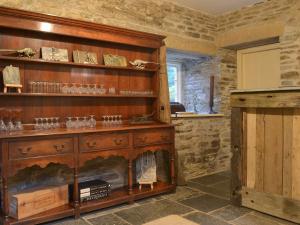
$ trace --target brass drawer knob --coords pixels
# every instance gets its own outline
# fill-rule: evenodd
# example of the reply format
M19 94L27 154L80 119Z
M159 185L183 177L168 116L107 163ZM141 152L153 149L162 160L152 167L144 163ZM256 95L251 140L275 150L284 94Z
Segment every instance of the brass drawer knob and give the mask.
M89 149L90 148L94 148L98 145L97 144L94 140L94 142L88 142L86 143Z
M23 155L27 155L32 149L32 147L28 147L26 148L18 148L18 151Z
M116 145L120 145L124 142L123 141L122 139L117 139L117 138L113 140Z
M63 144L59 145L55 145L53 146L57 152L61 152L65 149L65 145Z

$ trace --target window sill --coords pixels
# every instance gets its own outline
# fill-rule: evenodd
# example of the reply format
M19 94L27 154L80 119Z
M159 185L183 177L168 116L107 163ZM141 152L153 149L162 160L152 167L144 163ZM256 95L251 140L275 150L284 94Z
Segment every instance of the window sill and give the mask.
M172 114L171 117L173 119L188 118L205 118L218 117L222 117L225 115L223 114L188 114L184 115Z

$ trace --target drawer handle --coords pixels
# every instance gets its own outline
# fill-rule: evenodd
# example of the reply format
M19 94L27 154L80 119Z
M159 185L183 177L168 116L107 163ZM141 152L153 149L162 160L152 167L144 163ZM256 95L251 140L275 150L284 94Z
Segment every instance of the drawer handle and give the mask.
M113 140L116 145L121 145L123 143L123 139L115 139Z
M91 142L93 143L90 142L85 143L87 144L88 148L95 148L97 144L96 142Z
M137 139L138 141L138 142L142 143L146 143L147 139L146 135L145 137L141 137Z
M32 147L26 147L28 148L23 149L25 148L18 148L19 152L23 155L27 155L32 149Z
M169 136L166 135L162 135L160 136L161 140L165 141L169 141Z
M63 144L59 145L55 145L53 146L57 152L61 152L65 149L65 145Z

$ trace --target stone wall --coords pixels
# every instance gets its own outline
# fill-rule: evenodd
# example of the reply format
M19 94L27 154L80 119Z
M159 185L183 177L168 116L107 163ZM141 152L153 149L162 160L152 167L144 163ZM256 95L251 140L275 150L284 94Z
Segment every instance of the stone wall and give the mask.
M210 57L193 61L189 60L190 64L184 66L189 66L187 71L185 71L186 78L182 78L188 83L183 83L183 90L185 90L185 104L188 110L194 111L194 107L203 113L207 113L208 109L208 104L207 97L209 90L209 76L213 73L216 77L215 87L216 91L215 100L215 111L225 115L218 117L203 116L198 118L178 118L171 120L175 127L175 147L178 154L178 160L184 176L187 179L229 169L230 165L231 152L230 148L230 119L231 115L230 104L230 91L236 88L236 51L221 49L218 53L216 57ZM193 97L191 93L195 93L198 98L194 105L187 102L193 101Z
M200 113L202 114L209 113L210 110L209 105L210 83L210 76L212 75L216 76L216 80L219 78L216 70L218 65L215 62L215 57L205 57L195 60L184 60L182 63L182 103L184 104L187 111L192 112ZM217 91L220 89L216 86L215 90ZM216 97L218 94L216 92Z
M284 31L280 38L281 56L280 60L281 64L281 86L300 86L300 0L268 0L268 1L250 6L234 12L223 15L218 18L218 35L222 35L223 32L229 32L237 28L240 28L255 24L264 23L268 23L272 24L276 21L281 21L284 25Z
M216 35L217 24L214 17L198 11L176 5L171 2L163 0L111 0L107 1L103 0L88 0L84 1L72 0L13 0L0 0L0 5L3 6L21 9L64 17L77 19L116 26L143 31L169 35L170 34L178 35L187 38L191 38L197 40L202 40L210 42L214 42Z

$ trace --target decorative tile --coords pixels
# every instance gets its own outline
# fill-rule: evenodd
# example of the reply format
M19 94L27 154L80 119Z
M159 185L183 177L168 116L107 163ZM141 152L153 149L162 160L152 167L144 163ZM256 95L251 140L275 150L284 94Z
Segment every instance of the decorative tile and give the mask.
M116 216L112 214L107 214L109 215L106 215L98 217L91 219L88 220L91 224L96 225L128 225L130 224L126 222Z
M252 212L251 210L243 207L238 207L230 205L228 206L220 209L211 213L212 216L220 218L220 219L228 221L236 219L248 213Z
M170 215L180 215L188 213L188 212L192 211L192 209L168 200L160 200L162 201L157 201L139 206L132 208L123 210L116 213L116 215L117 215L130 223L135 225L139 225L156 219Z
M185 200L179 202L181 203L203 212L208 212L227 206L229 203L229 201L219 198L209 195L204 195L202 196Z
M184 217L192 221L202 225L228 225L230 224L217 218L215 218L209 215L199 212L194 212L196 213L192 213ZM245 223L244 225L246 225Z

